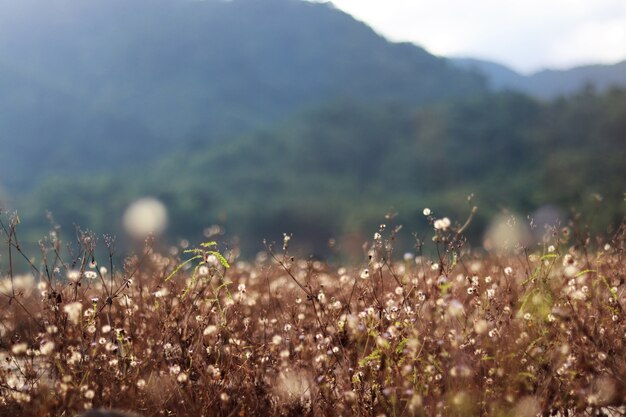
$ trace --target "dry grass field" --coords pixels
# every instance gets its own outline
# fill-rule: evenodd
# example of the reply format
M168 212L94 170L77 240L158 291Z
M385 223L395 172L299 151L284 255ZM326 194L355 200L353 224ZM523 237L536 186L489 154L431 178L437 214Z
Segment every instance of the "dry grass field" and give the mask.
M68 255L55 231L41 242L41 254L34 259L23 253L16 232L17 218L2 217L4 277L0 286L0 416L74 416L92 408L117 408L148 416L573 416L626 415L625 227L607 236L589 236L584 227L574 224L549 230L542 242L506 251L470 251L462 236L462 226L427 213L432 232L411 254L394 253L395 228L382 226L369 243L361 264L344 266L290 257L288 237L250 262L242 261L210 244L186 251L179 247L160 253L150 244L116 268L106 259L94 259L98 244L114 253L114 239L80 231L73 254ZM17 274L12 265L29 258L30 272ZM431 248L432 257L422 253L422 243Z

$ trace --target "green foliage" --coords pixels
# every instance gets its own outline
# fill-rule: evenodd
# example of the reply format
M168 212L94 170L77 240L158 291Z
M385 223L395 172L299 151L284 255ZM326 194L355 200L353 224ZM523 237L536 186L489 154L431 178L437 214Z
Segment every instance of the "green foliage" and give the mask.
M217 246L217 242L212 241L210 242L204 242L200 244L200 248L196 248L184 250L184 253L193 255L175 267L173 271L163 280L167 282L176 275L188 265L194 263L195 263L189 284L181 295L183 299L196 284L200 269L203 266L207 268L207 274L209 281L215 273L220 274L220 272L214 263L215 262L211 262L211 257L214 257L224 269L231 268L226 258L218 251L210 249Z
M602 228L620 221L623 215L623 179L626 175L626 150L622 144L626 129L626 92L616 90L601 96L583 95L546 104L520 95L502 94L451 103L414 108L398 104L361 104L344 100L307 111L281 125L234 138L218 148L180 152L153 165L148 176L138 173L77 180L68 178L43 184L23 215L31 219L50 208L65 226L74 221L109 232L130 200L149 193L164 201L171 212L171 228L180 236L192 238L206 226L218 222L226 226L228 234L244 237L244 253L251 254L261 249L262 239L280 239L282 232L294 233L305 252L328 255L334 250L327 247L328 238L339 238L375 228L384 214L390 211L399 213L397 220L409 230L421 230L421 209L426 206L461 217L466 215L464 197L475 192L480 209L467 233L473 239L479 239L487 222L502 206L526 215L549 202L567 211L570 206L593 206L592 194L602 194L605 217L596 220L596 226ZM103 205L104 195L112 197Z

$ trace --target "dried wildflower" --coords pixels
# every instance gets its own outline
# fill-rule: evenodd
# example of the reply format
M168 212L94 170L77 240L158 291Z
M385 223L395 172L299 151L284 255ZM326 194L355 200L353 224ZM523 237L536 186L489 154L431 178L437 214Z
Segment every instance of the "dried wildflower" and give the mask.
M448 312L451 317L457 317L463 315L465 311L463 304L459 301L455 299L450 302L450 303L448 307Z
M444 218L436 220L435 221L433 225L435 229L436 230L440 230L445 231L450 227L451 223L449 219L450 218L445 217Z
M76 270L69 270L67 273L67 279L71 282L76 282L80 280L81 275L80 271Z
M483 334L488 330L489 326L488 322L483 319L479 319L474 325L474 329L477 334Z
M40 347L40 353L43 355L50 355L54 350L55 346L54 342L50 341L43 341Z
M11 352L15 355L19 355L24 354L26 353L28 348L28 344L23 342L22 343L18 343L13 345L11 349Z
M79 302L74 302L67 304L63 307L63 311L67 314L69 320L75 325L79 323L81 315L82 308L82 304Z
M87 270L89 271L85 271L83 275L86 279L90 279L91 280L96 279L98 276L96 272L95 271Z
M214 334L218 331L218 327L214 325L208 325L203 331L203 335L205 336L209 336Z
M68 365L77 365L82 359L82 355L80 352L74 351L70 356L67 361Z

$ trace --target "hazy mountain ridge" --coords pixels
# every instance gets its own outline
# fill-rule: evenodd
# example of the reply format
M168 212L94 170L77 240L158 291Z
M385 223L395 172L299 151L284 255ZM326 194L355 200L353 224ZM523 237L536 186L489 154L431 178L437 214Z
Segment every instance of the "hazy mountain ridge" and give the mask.
M591 88L603 93L613 87L626 87L626 60L612 65L586 65L563 70L544 70L528 75L521 74L504 65L494 62L470 58L449 58L452 63L463 69L474 71L485 76L488 85L494 91L508 90L521 92L542 99L550 99L575 94L586 88Z
M329 5L295 0L249 0L192 2L181 0L96 0L88 2L73 0L26 0L19 2L0 0L0 85L4 85L0 105L4 112L0 121L0 142L7 159L29 158L48 161L42 165L36 163L24 171L16 162L0 166L0 181L14 188L32 184L48 172L47 164L83 171L85 167L80 161L88 159L92 171L121 165L115 150L126 143L139 162L165 153L170 150L208 144L283 119L294 111L340 97L362 100L390 100L418 104L485 92L481 77L460 69L414 45L389 43L364 24Z

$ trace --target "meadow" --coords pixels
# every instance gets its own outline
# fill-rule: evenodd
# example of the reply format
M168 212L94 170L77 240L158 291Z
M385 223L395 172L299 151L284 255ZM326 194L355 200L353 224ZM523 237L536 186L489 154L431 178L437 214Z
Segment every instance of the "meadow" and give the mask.
M196 247L183 244L162 249L147 238L145 245L118 265L115 238L77 229L76 239L63 240L57 228L41 240L38 255L26 254L19 239L19 218L4 212L1 218L3 278L0 285L0 416L73 416L95 407L129 410L144 416L367 416L614 416L626 414L626 370L625 275L626 223L604 235L591 235L582 220L546 229L541 241L522 246L512 242L487 251L469 246L462 235L470 221L454 221L425 209L423 221L431 227L428 235L416 239L413 253L396 253L393 246L400 229L390 220L378 228L364 247L362 262L351 265L333 265L314 259L291 256L289 234L248 261L212 241ZM100 246L109 256L98 256ZM17 263L28 266L19 272Z

